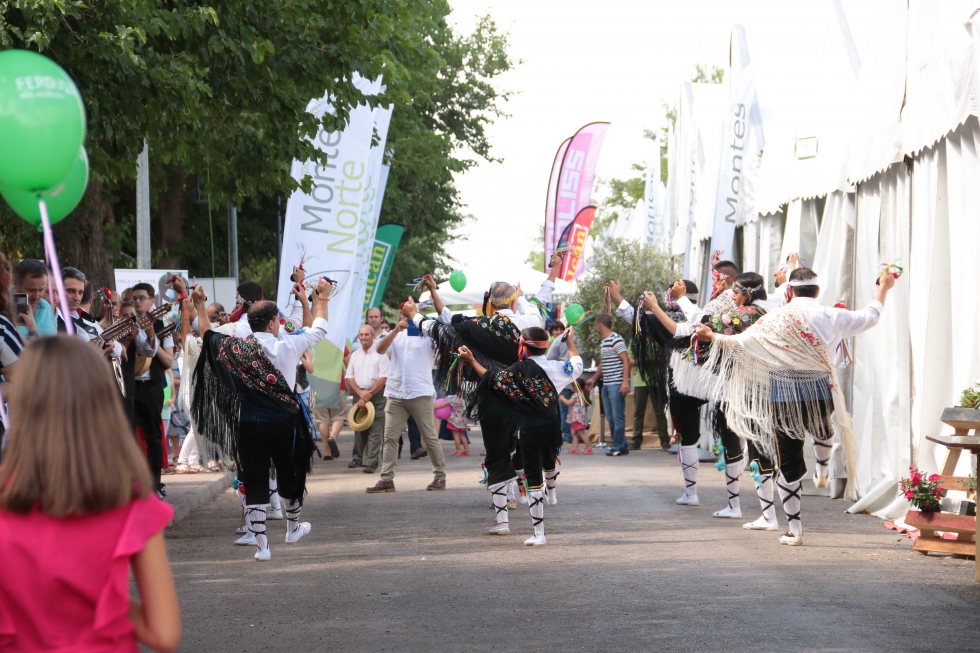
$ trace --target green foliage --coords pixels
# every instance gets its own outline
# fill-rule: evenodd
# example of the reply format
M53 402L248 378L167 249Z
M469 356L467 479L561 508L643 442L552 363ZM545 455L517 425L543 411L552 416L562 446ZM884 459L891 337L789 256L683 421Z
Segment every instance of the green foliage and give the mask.
M690 81L696 83L711 83L718 84L722 83L724 75L724 69L716 65L712 65L709 70L708 64L696 63L695 68L695 72Z
M580 304L594 316L603 313L606 281L619 280L622 284L621 294L626 301L635 304L642 292L649 290L661 294L679 275L679 261L653 248L634 240L618 239L605 240L603 250L593 255L589 271L578 280L577 291L569 300ZM578 332L586 351L597 357L601 339L594 328L594 320L588 320ZM632 324L615 315L615 306L611 306L613 329L629 342L633 334Z
M544 235L543 230L534 237L532 249L529 253L524 262L530 267L541 272L545 272L544 249Z
M965 389L962 394L960 400L960 406L962 407L980 410L980 382L973 387Z
M351 108L362 101L395 107L386 148L391 169L380 222L406 225L388 296L396 294L399 279L443 266L448 233L464 219L452 176L491 156L484 126L502 114L498 106L509 96L494 89L493 77L510 68L506 36L487 18L469 35L457 35L445 22L451 8L446 0L182 0L11 0L0 4L0 49L27 48L40 51L66 68L83 94L88 118L87 146L93 177L84 204L55 230L63 262L81 267L100 283L109 282L113 265L131 265L135 249L134 232L136 159L145 139L149 142L154 263L187 268L193 275L211 275L213 245L216 273L227 271L226 206L239 205L239 249L243 270L260 271L276 253L276 216L297 186L310 189L312 178L298 182L290 176L291 161L324 157L310 140L322 124L305 111L310 100L330 93L337 112L322 117L325 129L341 129ZM40 255L40 238L4 206L0 207L0 249L15 257ZM367 99L351 83L354 72L371 79L383 74L386 92Z

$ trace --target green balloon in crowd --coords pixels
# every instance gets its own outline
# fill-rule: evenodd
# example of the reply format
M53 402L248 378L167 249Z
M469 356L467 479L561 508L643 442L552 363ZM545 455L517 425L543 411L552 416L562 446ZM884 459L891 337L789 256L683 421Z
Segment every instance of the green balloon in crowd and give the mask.
M85 112L80 94L74 82L60 66L43 55L27 50L7 50L0 53L0 180L7 186L13 184L27 191L41 191L57 186L76 161L85 136Z
M450 286L457 292L463 291L467 282L465 274L461 271L457 270L451 273L450 278Z
M585 312L582 306L576 303L572 303L567 306L565 310L565 315L568 325L572 325L581 320Z
M0 180L0 193L14 211L26 221L34 225L42 225L38 200L43 199L47 207L50 224L55 224L69 215L80 202L86 189L89 176L89 167L87 155L83 147L76 152L76 159L65 177L56 185L42 192L37 192L25 190L15 184Z

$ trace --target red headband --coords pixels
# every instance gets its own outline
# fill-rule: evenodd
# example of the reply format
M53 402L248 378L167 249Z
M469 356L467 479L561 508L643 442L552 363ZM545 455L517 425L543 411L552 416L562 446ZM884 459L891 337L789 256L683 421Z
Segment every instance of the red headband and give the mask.
M545 340L526 340L522 334L519 341L519 347L518 354L519 360L523 360L527 358L527 354L528 346L538 349L545 349L548 347L549 341Z

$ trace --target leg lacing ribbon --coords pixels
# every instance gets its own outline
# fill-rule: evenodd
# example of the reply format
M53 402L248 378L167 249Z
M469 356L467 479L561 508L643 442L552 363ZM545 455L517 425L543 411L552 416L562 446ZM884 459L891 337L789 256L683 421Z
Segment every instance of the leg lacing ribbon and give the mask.
M781 491L781 497L788 521L801 521L801 509L794 513L790 513L786 508L787 502L795 498L801 505L801 501L800 492L803 486L798 482L790 485L796 485L796 489L794 490L777 481L777 485Z

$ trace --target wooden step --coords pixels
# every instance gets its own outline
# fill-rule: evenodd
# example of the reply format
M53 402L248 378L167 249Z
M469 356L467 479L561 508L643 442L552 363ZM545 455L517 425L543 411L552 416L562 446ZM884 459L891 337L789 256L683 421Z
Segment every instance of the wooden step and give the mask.
M942 488L947 491L971 491L967 483L972 483L972 479L968 477L962 477L947 475L940 475L940 483Z
M976 545L974 541L965 542L954 540L948 540L932 537L921 537L920 535L912 549L921 553L934 552L965 556L974 556L976 553Z
M912 510L906 515L905 523L923 531L938 531L958 533L968 533L972 534L976 532L976 517L936 512L921 512Z

